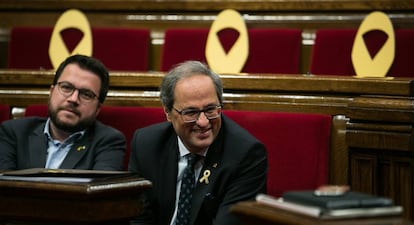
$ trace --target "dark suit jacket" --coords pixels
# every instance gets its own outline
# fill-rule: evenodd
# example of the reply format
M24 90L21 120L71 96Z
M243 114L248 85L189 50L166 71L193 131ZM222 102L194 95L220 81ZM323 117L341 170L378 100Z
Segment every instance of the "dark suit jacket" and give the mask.
M205 171L210 169L209 184L197 182L193 195L191 220L191 224L198 225L210 224L231 225L241 223L237 217L229 213L229 207L233 204L240 201L251 200L259 193L265 193L266 187L267 156L264 145L230 119L222 115L222 125L219 135L210 147L207 154L198 181ZM153 184L153 188L147 191L145 201L145 210L140 216L133 220L130 224L142 224L169 225L175 208L176 189L178 168L178 158L179 154L177 136L170 122L165 122L145 128L136 130L132 142L129 170L140 173L145 178L150 180Z
M25 118L6 121L1 124L0 131L0 170L13 170L33 168L44 168L46 164L47 152L48 145L46 136L43 132L47 118L33 117ZM88 129L83 137L74 143L63 162L60 168L65 169L116 170L122 170L126 144L125 136L120 132L97 121L92 128Z

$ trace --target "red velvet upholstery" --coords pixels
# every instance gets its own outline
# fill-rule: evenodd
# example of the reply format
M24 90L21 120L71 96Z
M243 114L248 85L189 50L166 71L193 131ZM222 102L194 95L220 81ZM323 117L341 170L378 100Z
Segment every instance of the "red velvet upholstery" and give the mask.
M5 104L0 104L0 124L4 121L10 119L10 106Z
M166 121L166 117L161 107L155 108L136 107L118 106L104 106L98 116L98 120L119 130L124 133L127 141L127 150L125 160L125 168L126 170L129 160L130 150L130 146L133 135L136 129L144 127L153 124L161 122Z
M295 74L299 73L300 50L301 44L301 30L297 29L249 29L249 56L242 71L248 73L280 73ZM161 71L168 71L174 65L187 60L198 60L206 63L205 51L205 47L209 31L209 29L195 29L172 29L166 30L161 61ZM219 32L220 39L224 49L230 49L232 44L237 38L230 32Z
M109 70L134 71L148 71L148 63L150 39L149 30L145 29L111 28L92 28L93 42L93 56L99 59L106 65ZM54 27L15 27L11 29L10 37L8 63L8 68L25 69L52 69L53 67L50 61L48 52L50 39ZM73 49L81 38L82 34L79 30L73 29L69 29L61 32L64 41L69 50Z
M35 105L30 105L26 106L24 116L27 117L33 116L46 117L48 116L48 110L47 105L41 104L33 104Z
M168 29L165 31L164 42L162 49L161 63L160 67L161 71L167 71L176 64L188 60L197 60L206 63L206 59L204 53L209 29L198 29Z
M275 196L280 196L284 191L293 190L313 189L321 185L328 183L328 164L330 140L331 118L329 115L273 112L261 112L228 110L224 110L223 113L245 128L252 134L264 143L267 149L269 165L267 187L268 185L268 193ZM109 106L104 106L98 117L99 120L118 129L124 133L127 139L128 144L127 155L125 159L125 167L129 159L130 143L133 133L137 129L152 124L165 121L165 116L161 107L156 108ZM32 116L34 115L47 116L47 109L46 105L32 105L27 107L25 116Z
M292 113L272 112L256 112L225 110L224 113L246 129L265 144L268 154L268 159L269 165L267 187L268 194L275 196L279 196L284 192L290 190L295 190L314 189L319 186L328 183L328 163L330 142L331 119L330 115Z
M351 53L357 29L322 29L317 31L312 53L310 68L310 73L317 75L355 75L355 71L352 64ZM412 54L414 51L414 29L397 29L395 32L396 49L395 47L395 58L392 66L386 76L403 77L414 77L414 68L412 65ZM364 37L368 50L371 55L375 55L386 39L385 33L374 31L376 32L368 32Z
M48 48L49 50L49 42L52 32L53 28L41 27L13 27L10 32L8 55L8 68L19 69L52 69L53 67L49 59Z
M317 30L311 58L310 71L311 74L320 75L355 75L355 71L354 71L351 58L351 54L354 38L356 34L356 29L323 29L321 30Z
M413 57L414 59L414 29L399 29L395 31L396 33L396 55L393 64L390 69L389 74L390 76L401 77L414 77L414 65L413 67L414 62Z

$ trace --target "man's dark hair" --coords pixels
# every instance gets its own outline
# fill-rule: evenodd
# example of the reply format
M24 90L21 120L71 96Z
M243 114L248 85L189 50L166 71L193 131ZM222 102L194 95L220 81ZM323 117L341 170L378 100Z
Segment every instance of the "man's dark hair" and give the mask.
M98 95L99 102L103 103L106 97L109 87L109 73L106 67L99 60L92 57L76 54L78 55L73 55L69 57L59 65L58 69L56 71L53 82L53 85L57 85L56 84L64 69L68 64L76 64L81 68L85 70L87 70L95 74L100 78L101 82L101 86L99 96Z

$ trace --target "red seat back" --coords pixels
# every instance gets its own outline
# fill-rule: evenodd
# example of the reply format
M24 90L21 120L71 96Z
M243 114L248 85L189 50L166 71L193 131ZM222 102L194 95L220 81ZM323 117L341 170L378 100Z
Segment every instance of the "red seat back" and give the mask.
M295 74L299 73L300 52L301 44L301 30L297 29L248 29L249 39L249 55L242 72L251 73L282 73ZM206 63L205 50L209 29L197 29L170 29L165 31L164 43L162 51L161 66L161 71L167 71L177 64L187 60L197 60ZM219 32L219 38L224 49L229 49L236 39L235 35L230 32Z
M10 106L5 104L0 104L0 124L4 121L9 119L11 118L10 111Z
M321 185L328 183L328 164L330 140L331 119L330 115L294 113L270 112L260 112L233 110L225 110L223 113L232 119L246 129L263 143L267 149L269 166L267 183L268 193L275 196L280 196L284 191L293 190L313 189ZM125 169L129 161L130 143L135 130L158 122L166 121L165 115L161 107L152 108L138 107L104 106L99 114L98 119L104 123L114 127L123 132L127 140L127 153L125 159ZM47 116L47 105L31 105L26 107L26 112L25 116Z
M119 130L125 135L127 142L127 150L124 163L125 169L127 169L129 160L130 150L130 146L134 132L138 129L147 126L157 123L161 122L166 121L166 117L161 107L153 107L155 108L147 107L119 106L104 106L98 116L98 120Z
M279 196L286 191L293 190L314 189L321 185L328 183L328 164L330 144L331 115L274 112L253 112L245 111L225 110L224 114L228 116L250 132L250 133L263 142L267 149L269 166L268 171L267 190L269 195Z
M357 30L355 29L322 29L316 31L316 34L311 56L310 73L316 75L355 75L355 72L352 63L351 55L354 38L356 34Z
M149 30L145 29L113 28L92 28L93 52L92 56L97 58L104 63L109 70L134 71L148 71L148 65L150 37ZM49 44L53 29L53 27L15 27L11 29L9 45L8 68L21 69L52 69L53 67L49 58ZM62 37L68 49L74 48L82 36L81 31L74 29L69 29L61 32Z
M357 29L322 29L317 31L311 57L310 72L311 74L320 75L349 75L351 76L356 74L352 63L351 54L354 41L357 31ZM395 29L395 57L392 65L387 74L387 76L399 77L414 77L414 68L412 65L412 52L414 52L414 29ZM368 50L373 56L378 51L387 38L384 33L377 31L373 32L369 32L364 35L364 40Z
M26 106L24 116L27 117L36 116L43 117L47 117L48 115L48 106L45 104L32 104L34 105L30 105Z

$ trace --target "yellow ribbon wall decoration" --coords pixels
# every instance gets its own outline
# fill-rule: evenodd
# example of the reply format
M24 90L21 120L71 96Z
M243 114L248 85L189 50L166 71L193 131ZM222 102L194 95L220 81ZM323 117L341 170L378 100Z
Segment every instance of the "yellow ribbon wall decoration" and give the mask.
M54 27L49 45L49 56L54 69L57 69L61 62L71 55L76 54L81 54L89 56L93 55L92 54L92 32L87 17L80 11L75 9L71 9L64 12L58 19ZM71 53L69 52L67 47L64 42L60 33L66 28L74 28L78 29L83 32L83 37L81 40Z
M212 25L209 32L206 44L206 48L205 53L207 62L211 69L217 73L240 73L248 57L249 51L249 45L248 34L246 26L244 21L241 15L236 11L231 9L227 9L219 13ZM234 44L227 54L221 44L218 36L218 32L225 28L231 28L236 30L239 32L239 36Z
M364 78L368 77L372 78L377 77L385 77L392 64L394 60L395 54L395 42L394 31L392 23L386 14L376 11L369 14L362 22L357 32L354 42L352 50L352 62L356 73L356 77ZM387 40L381 48L372 59L367 48L364 42L363 35L367 32L372 30L380 30L386 33L388 37Z

